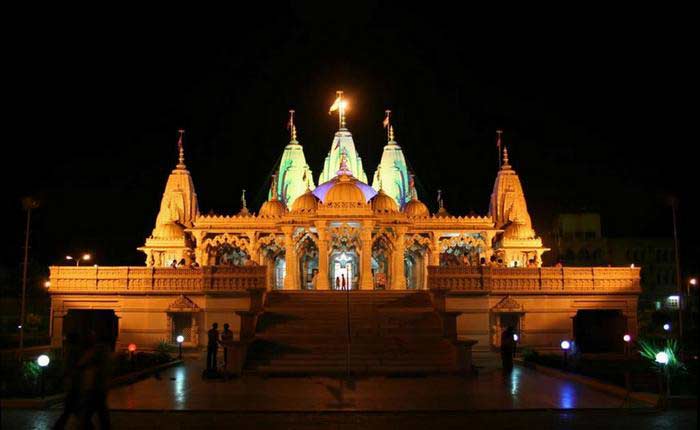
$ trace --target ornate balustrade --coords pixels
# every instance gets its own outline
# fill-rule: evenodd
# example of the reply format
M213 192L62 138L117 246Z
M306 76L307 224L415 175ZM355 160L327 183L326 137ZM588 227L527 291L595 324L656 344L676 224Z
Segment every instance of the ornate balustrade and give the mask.
M553 267L531 268L465 267L451 267L429 266L428 271L428 289L472 293L545 294L574 294L578 293L613 294L640 294L640 268L582 267L567 267L559 268Z
M52 266L50 270L50 293L117 293L124 294L218 292L261 290L266 288L266 266L236 267L171 268L126 267L78 267Z

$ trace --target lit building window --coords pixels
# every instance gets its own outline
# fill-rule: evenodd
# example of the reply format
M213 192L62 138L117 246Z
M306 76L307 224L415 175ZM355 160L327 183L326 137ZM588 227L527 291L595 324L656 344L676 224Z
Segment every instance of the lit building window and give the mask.
M672 296L668 296L666 303L667 307L671 309L678 309L679 305L679 296L677 295L670 295Z

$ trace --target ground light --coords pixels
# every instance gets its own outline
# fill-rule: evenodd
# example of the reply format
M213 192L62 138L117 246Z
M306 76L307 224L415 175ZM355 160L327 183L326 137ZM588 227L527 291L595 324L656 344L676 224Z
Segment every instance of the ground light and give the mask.
M563 340L560 344L561 349L564 351L564 367L568 366L567 365L568 357L568 351L571 347L571 343L567 340Z
M668 332L669 330L670 332L671 326L669 323L664 323L666 324L663 324L663 330Z
M666 401L670 396L670 377L669 364L670 358L668 353L664 351L659 351L661 352L656 353L655 359L656 363L657 363L663 366L664 373L666 385Z
M519 336L517 334L513 334L513 339L516 343L519 339Z
M40 388L41 398L44 398L45 394L45 368L50 364L50 359L47 355L43 354L38 357L36 361L38 365L39 365L41 369L40 374Z
M178 335L176 339L179 347L179 359L182 359L182 344L184 341L184 336L182 335Z
M632 339L631 335L627 334L624 334L623 339L624 343L624 347L625 355L628 356L629 356L630 348L630 343Z

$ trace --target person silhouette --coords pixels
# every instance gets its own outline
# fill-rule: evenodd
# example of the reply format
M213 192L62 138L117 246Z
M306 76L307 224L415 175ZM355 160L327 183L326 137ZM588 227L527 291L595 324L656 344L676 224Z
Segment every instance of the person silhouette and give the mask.
M211 329L208 332L207 356L207 360L206 367L207 371L216 371L217 363L216 359L219 339L218 323L214 322Z
M336 289L340 289L340 277L338 276L337 275L335 280L336 288Z
M515 343L514 336L515 332L514 327L510 326L501 334L501 348L502 368L505 373L511 373L513 369L513 356L515 349Z
M341 280L342 289L344 290L347 289L347 282L345 276L345 274L342 274L341 277L342 277Z

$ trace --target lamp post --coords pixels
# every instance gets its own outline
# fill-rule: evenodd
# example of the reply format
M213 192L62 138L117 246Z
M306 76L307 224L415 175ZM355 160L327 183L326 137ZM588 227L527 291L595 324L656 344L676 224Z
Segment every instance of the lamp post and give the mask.
M182 344L184 340L184 336L182 335L178 335L176 339L179 347L179 354L178 358L181 359L182 359Z
M670 396L670 378L669 365L668 367L669 361L669 355L665 351L661 351L656 354L655 358L655 362L663 366L666 383L665 398L667 402Z
M624 345L625 356L628 357L629 357L630 349L630 343L632 339L630 335L629 334L625 334L623 337Z
M672 210L673 231L674 239L675 256L676 282L679 298L679 307L678 311L679 325L679 342L683 343L683 330L682 305L683 301L682 292L681 272L680 268L679 247L677 231L676 213L677 199L671 196L670 203Z
M75 258L72 256L68 255L64 258L69 261L74 261L76 262L76 266L79 266L81 260L86 262L91 260L92 256L88 253L85 253L87 254L83 254L80 258Z
M567 367L568 355L568 351L571 347L571 343L567 340L563 340L560 344L560 346L564 353L564 367Z
M26 290L28 266L29 238L30 232L31 210L39 207L39 202L31 197L27 197L22 200L23 206L27 213L24 249L23 271L22 284L22 291L19 329L19 345L18 356L20 360L23 355L24 343L24 331L26 307Z
M43 399L45 395L45 368L50 364L50 359L47 355L43 354L37 358L37 363L40 367L41 371L40 372L40 390L41 398Z

